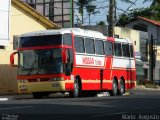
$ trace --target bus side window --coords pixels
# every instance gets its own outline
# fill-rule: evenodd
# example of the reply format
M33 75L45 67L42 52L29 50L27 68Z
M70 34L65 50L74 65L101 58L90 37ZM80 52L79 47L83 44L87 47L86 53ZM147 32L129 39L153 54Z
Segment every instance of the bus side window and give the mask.
M130 51L130 57L133 58L133 46L131 45L129 45Z
M95 48L94 43L94 39L89 38L85 38L85 47L86 53L91 54L95 54Z
M72 38L71 34L64 34L63 37L63 44L66 45L72 46Z
M84 53L85 52L84 43L84 38L80 37L74 37L74 39L75 51L79 53Z
M100 55L104 55L104 48L103 41L101 40L95 40L95 48L96 54Z
M122 54L121 43L114 43L114 55L120 57L122 57Z
M105 41L105 49L104 47L105 51L105 55L109 56L113 55L113 44L111 42Z
M122 44L123 56L124 57L130 57L130 51L129 53L130 49L129 51L129 45L127 44Z

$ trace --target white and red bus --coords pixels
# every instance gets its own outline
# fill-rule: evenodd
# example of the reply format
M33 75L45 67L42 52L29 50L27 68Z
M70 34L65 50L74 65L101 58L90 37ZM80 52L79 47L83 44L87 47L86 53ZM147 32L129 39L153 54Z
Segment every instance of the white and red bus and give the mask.
M34 98L41 98L42 96L46 96L53 92L69 92L72 97L78 97L85 93L90 93L88 92L96 93L102 91L110 91L111 95L120 95L124 94L126 89L130 89L135 87L136 79L135 59L133 52L133 46L131 41L127 39L123 39L108 37L105 36L101 33L95 31L83 30L79 28L67 28L65 29L53 30L49 30L27 33L20 36L19 41L19 46L16 53L11 54L10 59L11 65L14 66L14 56L17 52L18 56L18 69L17 73L18 89L20 93L32 93Z

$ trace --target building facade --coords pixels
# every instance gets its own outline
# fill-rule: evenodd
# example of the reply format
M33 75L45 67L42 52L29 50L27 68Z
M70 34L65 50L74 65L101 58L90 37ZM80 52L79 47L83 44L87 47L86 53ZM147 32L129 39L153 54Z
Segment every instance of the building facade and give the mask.
M22 1L27 3L32 7L38 12L42 15L46 17L48 19L52 21L60 26L65 28L73 26L72 25L72 11L73 13L72 6L72 0L22 0Z
M160 22L158 21L153 20L142 17L136 17L138 18L129 23L125 25L125 27L141 31L147 32L148 34L149 39L146 42L148 46L148 50L151 43L151 35L153 36L153 40L154 52L153 57L154 55L154 59L153 63L147 63L149 64L153 64L154 62L154 70L153 74L154 73L153 78L156 82L160 83ZM149 72L148 74L148 78L150 78ZM150 70L150 68L148 68L148 73ZM149 49L148 51L148 56L149 54ZM148 57L149 59L149 56Z

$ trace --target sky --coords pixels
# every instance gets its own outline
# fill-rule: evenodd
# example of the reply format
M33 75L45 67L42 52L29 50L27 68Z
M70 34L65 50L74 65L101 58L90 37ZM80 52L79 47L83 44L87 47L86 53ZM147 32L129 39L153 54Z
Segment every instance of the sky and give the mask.
M98 11L101 12L94 15L91 15L91 24L94 25L100 21L103 21L107 24L106 16L108 15L108 5L109 1L107 0L96 0L97 9L94 11ZM129 4L125 3L120 0L116 0L117 2L117 8L119 9L123 9L121 10L117 10L117 15L120 15L126 11L127 9L131 4ZM136 4L131 7L130 9L132 9L144 7L144 8L150 6L151 2L147 2L143 3L144 0L137 0ZM89 17L85 11L84 16L84 20L85 18L84 23L84 24L88 24L89 23L89 19L88 19ZM136 0L131 0L134 1Z

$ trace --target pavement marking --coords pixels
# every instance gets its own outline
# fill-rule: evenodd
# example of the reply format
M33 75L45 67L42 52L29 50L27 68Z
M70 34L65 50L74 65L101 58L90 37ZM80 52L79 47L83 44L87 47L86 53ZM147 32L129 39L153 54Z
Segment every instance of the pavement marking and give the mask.
M107 114L95 115L91 117L100 117L112 115L125 114L128 112L120 112L118 113L113 113Z
M34 106L25 106L21 107L14 107L4 108L0 108L0 110L4 110L17 109L29 108L36 107Z
M8 98L0 98L0 101L8 101Z

